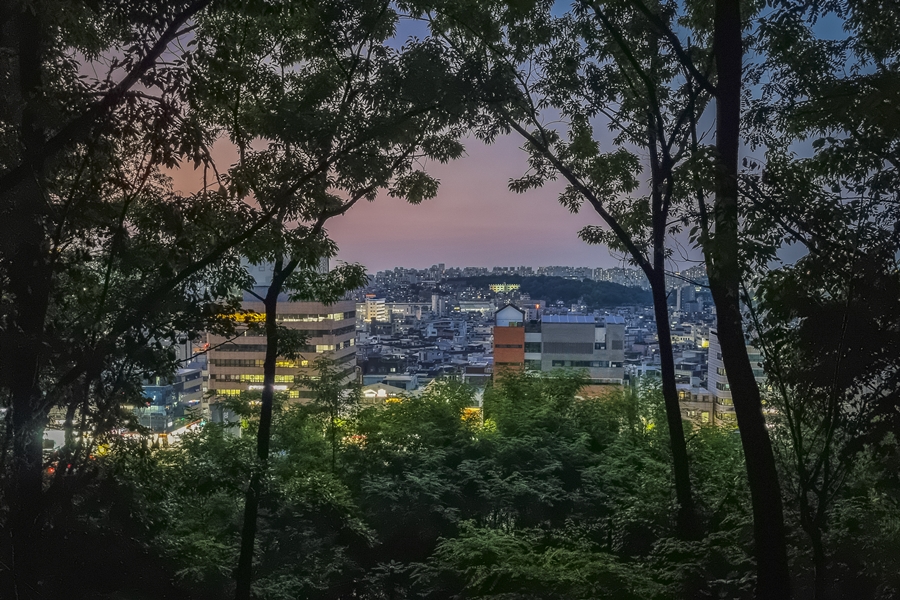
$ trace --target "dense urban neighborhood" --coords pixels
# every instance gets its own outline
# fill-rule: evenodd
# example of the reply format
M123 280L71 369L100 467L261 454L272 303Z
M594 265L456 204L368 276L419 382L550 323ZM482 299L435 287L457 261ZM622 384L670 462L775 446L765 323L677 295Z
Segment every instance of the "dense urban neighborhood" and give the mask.
M444 269L442 264L427 270L398 269L377 273L370 284L331 304L281 299L278 306L279 323L305 337L297 358L279 358L274 388L290 399L314 399L308 380L316 374L316 358L328 359L342 385L359 384L365 397L373 393L395 397L421 393L433 380L456 380L481 390L502 374L577 371L587 379L582 393L601 395L616 388L649 383L660 378L659 342L652 306L641 303L641 287L628 285L638 279L634 269L583 269L555 267L537 269L548 293L568 294L567 282L610 282L591 305L581 303L583 296L570 305L555 296L535 297L523 291L521 283L508 283L514 277L530 277L531 269ZM170 434L197 420L223 421L222 399L262 389L266 338L251 328L236 337L211 334L178 348L184 364L167 387L157 378L143 387L148 406L136 407L141 424L156 433ZM715 327L715 315L703 266L670 276L670 314L678 391L683 417L699 424L737 425ZM764 384L763 357L757 349L747 345L758 381ZM247 294L241 308L248 316L264 314L262 303ZM271 265L255 271L264 277L271 274ZM632 298L634 303L619 304L622 297Z

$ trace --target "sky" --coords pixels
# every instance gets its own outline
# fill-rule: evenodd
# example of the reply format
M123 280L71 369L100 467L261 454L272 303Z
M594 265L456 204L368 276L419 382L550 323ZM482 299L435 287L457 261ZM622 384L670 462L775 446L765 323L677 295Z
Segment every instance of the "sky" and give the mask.
M585 225L600 225L602 221L589 206L574 215L558 203L557 197L564 185L559 181L549 183L543 188L516 195L508 189L508 180L522 176L528 168L526 153L520 149L521 141L516 135L500 137L491 147L474 138L466 141L466 156L446 164L432 163L426 166L428 172L441 182L437 197L415 206L383 194L374 201L357 204L346 215L329 220L326 229L339 248L336 261L363 264L371 273L398 266L424 269L440 262L448 266L539 266L558 265L600 267L622 266L626 264L620 255L612 256L606 247L586 245L576 234ZM673 266L687 268L699 260L699 252L685 250L676 240ZM398 41L410 36L424 36L426 31L423 23L403 21L397 36ZM198 179L189 166L172 173L177 189L196 187L186 182ZM217 143L213 153L220 167L234 162L233 150ZM599 126L596 131L603 139L605 131Z
M515 137L507 136L488 146L475 139L466 140L466 156L447 164L432 163L425 168L440 181L438 196L417 206L383 195L373 202L355 205L345 216L332 219L326 228L340 249L337 260L364 264L370 272L401 266L423 268L440 263L450 266L535 266L558 265L604 267L621 265L621 260L612 257L605 247L588 245L578 239L577 232L586 224L601 224L600 219L589 207L574 216L556 201L563 183L554 181L541 189L519 194L508 191L508 180L523 175L527 168L526 156Z
M345 216L332 219L327 228L340 249L337 260L361 263L373 272L397 266L423 268L440 263L450 266L543 266L556 265L602 267L625 266L621 255L612 256L606 247L588 245L578 239L577 232L586 225L603 223L589 206L574 216L556 201L563 184L559 181L519 195L509 191L508 180L525 174L528 158L517 135L501 137L490 147L473 138L466 142L466 157L445 165L429 165L428 172L442 183L437 197L418 206L409 205L399 199L383 196L370 203L354 206ZM699 251L686 249L685 235L670 240L675 268L687 268L702 261ZM842 21L832 14L817 22L817 33L827 38L842 36ZM402 20L396 39L428 35L424 23ZM792 262L805 252L802 248L787 246L778 253L782 261ZM594 127L600 142L609 150L610 135L603 127ZM742 155L758 158L762 151L752 152L745 147ZM707 126L712 130L712 113L710 109Z
M446 266L548 266L552 265L602 267L624 266L622 256L612 257L606 247L589 245L578 239L577 232L587 224L600 225L603 221L588 207L575 216L557 202L557 197L563 186L561 182L550 182L544 188L519 195L508 190L508 181L523 175L528 167L526 154L517 135L498 138L491 147L474 138L465 141L467 155L448 164L430 163L425 169L441 182L437 197L415 206L382 193L374 202L356 204L346 215L329 220L326 229L340 250L334 261L363 264L370 273L395 267L426 268L443 262ZM198 174L188 165L169 173L173 178L176 189L186 191L197 188ZM396 38L398 44L409 37L428 35L424 23L403 19ZM227 143L217 143L211 151L220 168L235 161L235 153Z
M325 229L340 249L334 261L363 264L370 273L395 267L424 268L441 263L447 266L547 266L552 265L602 267L623 266L622 257L612 257L605 246L590 246L578 239L577 232L586 225L599 225L603 222L589 206L574 215L558 203L557 198L564 185L560 181L550 182L543 188L518 195L508 190L508 181L523 175L528 168L527 156L516 136L504 136L489 146L474 138L464 140L466 155L447 164L427 163L424 168L441 183L437 197L416 206L383 193L374 202L360 202L344 215L330 219ZM170 172L176 189L186 193L202 186L202 175L188 163ZM235 161L235 152L225 141L213 145L212 154L220 169Z

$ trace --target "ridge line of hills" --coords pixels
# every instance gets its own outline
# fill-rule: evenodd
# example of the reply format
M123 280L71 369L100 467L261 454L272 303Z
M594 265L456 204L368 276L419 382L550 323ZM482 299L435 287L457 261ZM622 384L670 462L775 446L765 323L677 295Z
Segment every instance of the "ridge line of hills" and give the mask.
M652 301L650 292L637 287L624 286L616 283L586 279L582 280L543 275L528 277L517 275L487 275L447 279L441 283L456 286L467 286L486 289L490 284L520 284L519 292L529 294L531 298L547 300L548 305L561 301L568 306L572 304L582 304L590 308L602 308L627 305L649 305Z

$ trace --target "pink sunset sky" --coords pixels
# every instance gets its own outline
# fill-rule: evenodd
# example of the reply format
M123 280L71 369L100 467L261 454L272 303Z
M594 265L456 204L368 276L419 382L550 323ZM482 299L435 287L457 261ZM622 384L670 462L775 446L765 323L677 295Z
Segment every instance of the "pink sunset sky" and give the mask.
M400 266L422 268L441 263L451 266L540 266L544 265L611 266L622 263L611 256L605 247L588 245L578 239L577 231L586 224L600 224L600 219L589 208L574 216L556 201L563 183L553 182L541 189L519 194L508 191L508 179L521 176L527 168L526 156L515 137L507 136L488 146L475 139L466 140L466 156L447 164L430 163L426 169L441 181L438 196L417 206L383 195L373 202L355 206L344 216L330 220L327 230L340 248L338 260L362 263L373 271Z
M558 181L523 194L512 193L508 188L509 179L520 177L529 166L516 136L504 136L489 146L474 138L465 141L466 156L449 164L429 163L425 169L440 181L439 196L416 206L383 194L374 201L357 204L346 215L329 220L326 230L339 246L338 261L364 264L371 273L397 266L423 268L440 263L450 266L541 266L556 265L602 267L623 266L623 261L610 255L605 247L588 245L577 238L577 232L586 224L601 224L601 219L588 207L575 216L557 202L557 196L563 185ZM198 188L201 176L189 163L169 173L176 188L184 192ZM234 161L234 152L227 142L214 145L212 153L221 171Z
M438 197L415 206L383 194L374 201L357 204L346 215L329 220L326 229L339 248L336 261L364 264L371 273L397 266L423 268L440 263L450 266L544 266L555 265L601 267L628 266L621 256L612 256L606 247L587 245L576 235L584 225L602 225L600 217L587 205L579 214L572 214L556 200L563 187L562 181L549 182L544 188L517 195L508 189L509 179L523 176L528 168L526 153L520 149L521 141L516 135L507 135L488 146L473 137L465 141L466 155L447 164L429 163L425 169L440 182ZM200 178L189 164L171 172L176 189L187 191L197 189ZM227 142L215 144L211 152L221 172L236 159L234 149ZM401 20L397 41L428 33L427 27L418 20ZM693 261L685 262L686 248L675 246L672 265L692 266ZM599 127L598 134L604 137L604 128Z

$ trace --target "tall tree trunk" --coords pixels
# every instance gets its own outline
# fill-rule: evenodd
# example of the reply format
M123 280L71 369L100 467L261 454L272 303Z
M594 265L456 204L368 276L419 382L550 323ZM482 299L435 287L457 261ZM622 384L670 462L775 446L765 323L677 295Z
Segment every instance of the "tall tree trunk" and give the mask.
M662 391L666 412L673 462L673 467L676 495L679 506L676 518L676 524L679 536L683 539L694 539L700 535L700 525L693 499L690 479L689 462L676 383L675 367L668 310L668 301L666 296L664 271L654 270L653 275L650 279L659 344Z
M257 464L253 471L245 498L245 506L239 560L235 571L236 587L235 600L249 600L251 596L251 587L253 576L252 566L254 554L259 504L264 485L263 483L268 464L274 396L275 373L278 348L277 303L283 286L282 263L279 259L276 264L271 285L264 300L265 311L266 353L264 364L264 381L261 402L261 410L257 438Z
M813 553L814 575L814 600L826 600L826 586L827 558L821 530L817 525L813 529L808 531L810 538Z
M7 288L14 300L1 341L4 382L10 397L12 437L12 461L7 489L9 506L6 525L10 548L12 598L38 597L43 517L43 431L47 420L48 410L40 385L45 356L44 332L53 273L45 227L46 202L43 190L43 164L37 163L28 178L10 189L0 190L4 202L0 210L7 233L2 240L2 252L7 262ZM2 46L16 58L8 62L9 91L5 92L11 104L17 102L22 111L14 116L23 154L43 144L44 133L34 106L42 85L42 31L36 13L24 8L4 25Z
M46 419L35 410L35 406L41 399L34 386L25 381L30 373L26 371L14 381L10 387L12 403L13 446L8 520L7 526L11 547L10 565L15 598L30 598L39 596L39 580L43 517L43 498L42 445L43 429ZM20 364L12 364L11 368L18 368Z
M19 598L28 598L37 593L41 559L41 545L43 518L43 433L48 417L48 410L39 384L45 359L42 342L49 295L50 269L40 243L31 238L39 235L37 224L33 224L26 235L29 239L20 244L9 263L9 289L15 298L14 330L5 332L3 343L4 362L12 412L12 461L8 494L9 509L7 526L12 552L14 586Z
M659 157L660 148L659 139L664 133L654 124L655 120L651 111L648 116L648 141L652 182L651 193L652 231L652 268L644 269L651 288L659 344L661 380L673 462L673 471L678 509L676 516L676 526L679 537L683 539L697 539L701 534L699 520L692 496L689 463L680 405L677 390L665 274L667 224L672 180L671 163L667 151L661 161ZM654 36L650 42L653 48L658 48L657 41Z
M762 409L760 393L748 356L740 307L740 268L738 250L738 165L742 64L742 31L739 0L716 0L714 50L717 74L716 111L716 142L718 161L714 211L715 235L704 247L711 292L717 309L718 335L741 436L752 502L757 579L756 598L769 600L787 599L791 596L784 527L782 501L775 460Z

